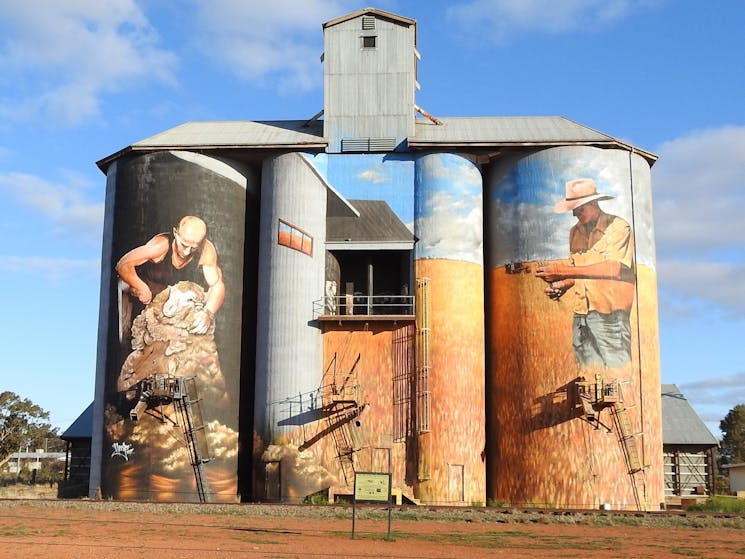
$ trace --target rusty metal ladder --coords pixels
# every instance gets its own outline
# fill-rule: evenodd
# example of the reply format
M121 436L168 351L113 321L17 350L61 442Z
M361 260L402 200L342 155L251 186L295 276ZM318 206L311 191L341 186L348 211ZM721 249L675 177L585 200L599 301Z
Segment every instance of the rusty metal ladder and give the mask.
M627 472L630 477L635 500L638 509L643 511L646 507L646 492L643 487L644 483L645 469L640 456L640 451L637 442L637 437L642 436L642 432L634 433L629 414L629 407L624 405L620 385L618 388L619 394L619 399L611 408L618 439L623 453L627 468ZM642 486L641 494L639 486L641 480Z

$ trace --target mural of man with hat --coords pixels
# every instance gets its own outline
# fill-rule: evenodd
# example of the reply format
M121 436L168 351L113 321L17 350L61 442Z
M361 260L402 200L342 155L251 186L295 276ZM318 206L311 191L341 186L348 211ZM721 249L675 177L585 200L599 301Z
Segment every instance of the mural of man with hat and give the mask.
M566 260L551 261L537 268L535 275L549 284L544 291L551 299L558 300L570 290L574 296L573 339L575 357L580 368L598 366L619 367L631 362L631 332L629 318L635 292L634 241L630 225L623 218L602 212L597 201L613 198L597 192L595 181L589 178L581 178L566 182L566 197L555 205L555 213L572 212L578 221L570 230L570 257Z

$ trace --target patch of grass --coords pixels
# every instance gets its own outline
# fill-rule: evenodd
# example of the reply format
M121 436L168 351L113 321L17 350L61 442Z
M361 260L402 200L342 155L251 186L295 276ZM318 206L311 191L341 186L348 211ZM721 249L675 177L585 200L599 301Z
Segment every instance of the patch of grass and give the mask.
M689 557L695 557L704 558L700 551L692 549L686 548L680 548L674 547L670 548L670 552L674 554Z
M467 534L454 532L433 534L417 534L405 532L394 532L392 534L393 539L404 539L424 541L450 545L481 547L506 547L508 539L503 537L503 533L497 532L489 532L474 534Z
M69 535L69 530L64 527L58 529L53 533L45 532L33 526L26 524L16 524L14 525L0 527L0 538L4 537L19 538L36 537L42 535L46 536L63 537Z
M329 504L328 495L328 491L319 491L319 492L311 494L305 497L303 501L304 504L319 505L325 505Z
M621 543L615 538L610 538L592 539L584 537L564 536L541 536L531 535L531 547L539 549L567 549L591 551L598 550L621 550Z
M510 502L506 500L496 500L489 498L491 499L487 499L487 507L509 508L510 504Z
M21 524L0 528L0 537L26 537L34 535L32 530L30 526Z
M524 548L526 543L515 541L516 538L530 538L530 548L552 550L560 549L590 551L605 550L621 550L621 543L615 538L592 539L569 536L542 536L522 531L507 531L501 532L491 531L476 533L447 532L423 534L393 531L392 535L393 539L423 541L446 545L492 548ZM357 539L384 539L386 535L380 534L365 533L356 535ZM337 533L338 537L345 534Z
M725 513L740 514L745 514L745 499L741 499L733 496L720 496L714 496L701 502L692 505L687 509L691 511Z

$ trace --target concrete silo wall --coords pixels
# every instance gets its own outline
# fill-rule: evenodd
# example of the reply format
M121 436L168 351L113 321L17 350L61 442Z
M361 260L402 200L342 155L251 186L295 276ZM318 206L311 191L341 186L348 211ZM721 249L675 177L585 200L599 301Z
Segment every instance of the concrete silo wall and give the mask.
M415 251L415 273L417 280L417 358L413 401L417 459L415 495L424 502L449 503L485 503L484 402L484 307L482 235L482 180L478 168L466 158L450 154L430 154L417 158L415 173L415 234L418 239Z
M300 456L299 448L305 441L304 431L322 418L320 392L323 370L323 348L320 328L312 322L314 303L324 296L326 213L326 187L303 154L290 153L265 160L262 169L256 369L254 428L254 498L292 500L328 487L331 483L313 450Z
M607 504L616 509L658 510L663 498L657 300L649 166L641 157L624 151L582 147L564 147L517 154L493 164L488 176L486 212L487 312L487 416L488 498L521 506L596 508ZM594 201L610 217L599 218L588 245L580 250L574 228L570 251L570 231L579 218L572 217L572 207ZM599 262L609 270L621 270L619 278L609 271L602 278L585 266ZM546 288L567 289L549 298ZM576 179L593 179L570 185ZM598 320L608 327L598 330Z
M238 418L241 352L241 329L244 299L253 300L252 295L244 292L244 241L255 243L256 239L246 238L246 216L257 216L257 188L255 176L237 163L180 150L122 158L109 169L102 281L102 303L94 428L101 442L92 469L99 474L102 498L172 501L235 501L237 490Z

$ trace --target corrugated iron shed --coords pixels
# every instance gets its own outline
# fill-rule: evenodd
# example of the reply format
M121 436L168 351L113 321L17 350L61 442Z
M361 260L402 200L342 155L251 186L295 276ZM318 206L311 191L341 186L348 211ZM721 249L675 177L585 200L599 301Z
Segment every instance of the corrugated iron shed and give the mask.
M676 385L672 384L661 384L662 402L663 445L710 446L718 446L718 441L706 426Z
M89 439L92 437L93 425L93 403L91 403L69 427L64 432L60 437L62 439L68 441L75 439Z

